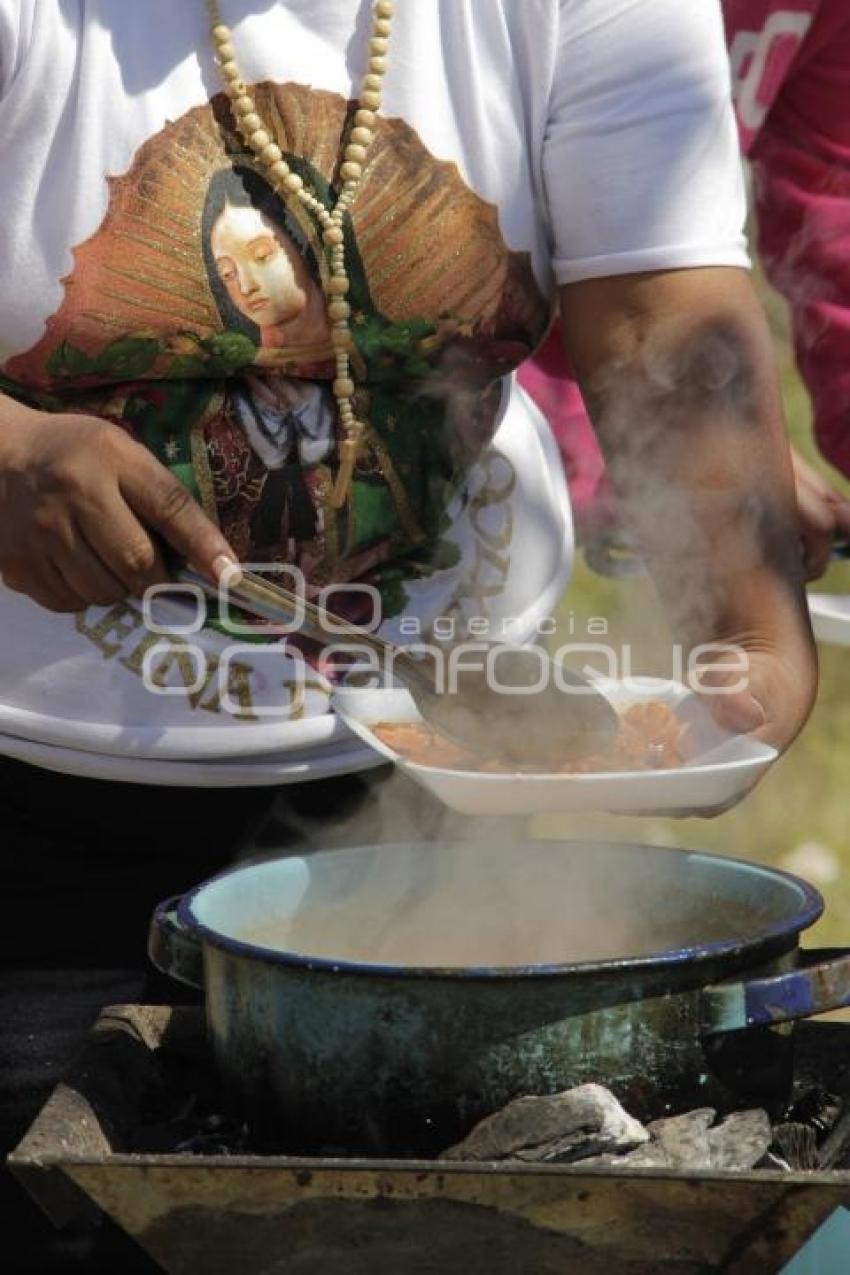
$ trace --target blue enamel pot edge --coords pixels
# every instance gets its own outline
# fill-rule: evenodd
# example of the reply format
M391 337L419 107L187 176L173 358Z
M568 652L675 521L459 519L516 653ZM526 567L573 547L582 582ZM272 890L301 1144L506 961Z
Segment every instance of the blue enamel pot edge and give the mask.
M667 847L634 846L634 851L651 850L653 854L667 854L734 868L775 881L785 881L799 892L802 902L795 916L761 928L757 936L716 940L634 957L620 957L597 961L501 966L426 967L393 965L314 956L304 953L269 948L225 935L199 920L193 909L197 900L211 885L263 866L263 863L242 865L226 870L197 885L178 898L163 901L156 910L154 925L172 910L189 943L192 937L225 953L265 964L333 974L376 978L480 981L546 978L657 970L694 963L710 962L797 935L815 923L824 910L824 898L812 884L789 872L731 857ZM558 843L565 851L587 849L586 843ZM380 848L392 852L392 844ZM352 852L367 847L351 847Z

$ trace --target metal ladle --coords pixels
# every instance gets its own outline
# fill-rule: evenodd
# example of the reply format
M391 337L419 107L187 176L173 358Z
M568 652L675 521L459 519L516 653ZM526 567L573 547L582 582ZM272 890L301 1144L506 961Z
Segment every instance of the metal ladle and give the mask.
M560 666L557 670L545 652L506 645L491 650L491 667L499 684L491 684L482 668L457 668L457 690L440 691L427 657L417 657L403 647L390 642L251 572L243 572L240 583L226 586L232 604L264 620L290 625L301 616L298 632L325 645L342 640L355 642L375 655L408 690L425 722L456 742L490 758L514 764L548 768L602 751L614 741L620 725L615 709L589 678ZM198 587L208 596L219 601L222 591L192 568L178 569L176 581Z

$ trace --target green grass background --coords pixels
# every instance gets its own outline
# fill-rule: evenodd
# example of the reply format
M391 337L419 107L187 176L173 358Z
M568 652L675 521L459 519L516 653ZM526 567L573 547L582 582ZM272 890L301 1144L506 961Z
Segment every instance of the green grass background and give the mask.
M632 840L714 851L789 869L807 878L822 891L827 905L824 917L807 936L807 942L836 946L850 941L850 648L820 647L821 682L817 704L807 727L794 745L743 803L717 818L678 820L605 816L539 816L534 831L540 836ZM640 653L634 670L670 675L669 640L660 621L651 585L643 580L612 581L595 576L579 560L573 581L558 615L560 641L584 641L587 617L605 616L616 648L619 641L630 641ZM789 432L799 450L842 488L848 489L818 455L812 443L810 404L794 368L783 304L761 285L775 338ZM829 592L850 592L850 565L838 564L814 587Z

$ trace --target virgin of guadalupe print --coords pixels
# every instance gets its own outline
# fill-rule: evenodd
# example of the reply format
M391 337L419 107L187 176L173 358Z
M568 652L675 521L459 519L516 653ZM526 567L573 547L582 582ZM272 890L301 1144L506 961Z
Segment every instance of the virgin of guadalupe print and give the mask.
M42 407L95 413L130 431L180 478L222 530L243 562L297 564L312 586L357 580L379 585L386 617L405 609L405 582L453 564L458 552L449 535L448 505L464 490L464 476L494 435L502 399L502 380L536 347L549 322L549 307L535 281L527 254L507 250L494 209L467 187L455 164L435 159L403 120L379 118L358 196L344 224L350 286L356 414L369 425L345 504L337 510L331 502L341 433L330 385L335 370L323 292L330 268L318 225L298 201L288 202L272 189L237 135L226 97L218 94L210 104L192 109L142 144L128 172L110 178L108 211L95 234L76 248L61 303L36 345L6 362L1 388ZM336 94L302 85L264 83L252 89L263 119L289 165L330 209L337 199L339 157L356 105Z

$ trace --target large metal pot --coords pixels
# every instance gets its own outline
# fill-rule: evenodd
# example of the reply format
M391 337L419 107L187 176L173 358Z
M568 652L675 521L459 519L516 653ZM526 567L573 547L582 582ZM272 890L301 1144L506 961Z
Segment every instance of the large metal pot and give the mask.
M277 859L240 867L160 906L151 925L151 956L161 969L205 989L208 1023L218 1067L231 1095L263 1140L296 1151L328 1149L411 1155L428 1154L449 1145L481 1117L521 1094L551 1092L592 1079L608 1084L637 1115L731 1100L782 1101L790 1085L792 1020L850 1003L850 952L799 952L798 937L822 912L822 899L810 885L783 872L726 858L646 846L543 842L498 847L476 844L389 844Z

